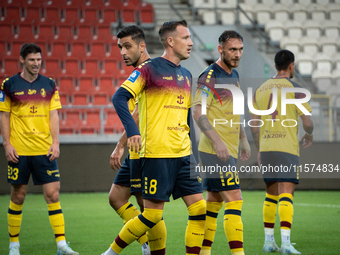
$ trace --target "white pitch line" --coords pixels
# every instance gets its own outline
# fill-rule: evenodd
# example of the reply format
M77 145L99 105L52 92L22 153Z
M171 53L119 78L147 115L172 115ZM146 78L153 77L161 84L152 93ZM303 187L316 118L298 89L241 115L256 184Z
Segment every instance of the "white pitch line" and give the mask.
M294 203L294 207L296 205L300 206L311 207L327 207L340 208L340 205L336 204L316 204L300 203Z

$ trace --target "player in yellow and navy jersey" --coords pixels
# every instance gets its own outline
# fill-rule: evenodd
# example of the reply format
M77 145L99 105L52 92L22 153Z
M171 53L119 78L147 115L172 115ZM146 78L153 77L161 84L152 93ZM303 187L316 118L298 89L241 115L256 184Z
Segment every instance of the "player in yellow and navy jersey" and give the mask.
M109 195L109 201L111 206L115 210L125 223L134 217L139 215L144 210L143 205L141 175L139 154L129 150L129 154L125 159L122 165L120 161L127 143L126 133L124 132L116 146L110 157L110 164L113 170L118 171L111 188ZM135 67L141 64L150 58L146 48L144 31L141 28L135 25L131 25L123 28L117 33L118 43L123 59L126 65ZM166 230L164 222L162 219L157 225L158 234L162 237L159 242L155 241L157 239L152 239L151 246L151 251L155 251L165 248ZM150 255L150 250L147 241L147 237L145 233L136 240L141 244L143 255ZM138 122L138 109L135 98L131 98L129 101L129 110L137 124ZM134 194L141 210L140 211L131 203L128 201L132 194Z
M243 37L235 31L227 30L220 35L218 50L221 56L217 61L209 66L200 74L194 104L194 118L201 130L199 146L199 150L202 166L206 168L219 166L217 167L234 170L210 173L206 173L203 188L207 190L207 206L205 234L201 255L211 255L211 247L214 239L217 226L217 216L225 201L224 228L232 254L244 254L243 247L243 226L241 218L242 200L238 174L236 170L236 162L238 157L239 143L241 148L241 160L247 160L250 156L250 147L245 134L240 124L240 115L233 115L233 98L230 90L215 88L215 84L226 84L233 85L239 88L239 77L238 73L235 69L238 65L243 52ZM220 120L222 119L228 121L227 124L214 125L214 120ZM206 113L201 110L206 106Z
M202 187L200 174L190 174L197 162L190 162L191 144L189 134L190 128L188 124L190 101L191 73L186 69L180 66L180 61L189 58L192 43L186 20L165 22L159 30L159 35L165 49L162 57L147 61L137 67L127 80L115 94L112 100L119 116L123 123L128 137L128 147L136 151L140 151L143 186L144 212L127 223L125 225L104 255L111 255L120 254L122 250L144 232L148 231L148 236L158 238L157 233L149 233L152 229L162 218L164 202L169 200L170 194L175 199L182 197L188 208L189 218L185 238L186 254L199 254L204 236L205 214L205 204L202 194ZM125 104L130 98L137 98L138 102L139 118L139 131Z
M252 113L252 118L262 122L262 126L254 122L251 128L252 135L258 151L258 162L269 169L275 167L285 167L295 169L299 164L299 151L298 130L299 117L301 118L306 134L302 137L303 145L306 148L312 144L313 140L313 123L308 114L312 110L308 102L301 104L305 109L305 113L294 104L286 104L286 115L281 107L282 93L283 88L301 88L300 85L290 80L293 76L295 68L294 63L294 54L287 50L280 50L275 56L275 66L277 70L277 74L259 87L255 92L253 102L254 110L266 110L272 107L275 95L275 88L277 91L277 105L272 114L259 116ZM266 196L263 208L263 214L265 233L265 244L263 248L263 252L274 252L280 250L276 244L274 238L274 226L277 207L277 203L279 202L278 210L280 219L281 231L281 254L301 254L290 244L290 233L293 217L293 197L295 185L299 183L298 172L292 171L279 171L278 173L268 172L264 176L264 180L266 184ZM297 92L286 92L286 99L301 99L307 96L303 93Z
M8 164L8 182L12 184L11 199L8 211L8 225L10 240L10 255L19 255L19 236L22 218L22 209L30 176L32 174L34 184L42 186L44 196L48 206L49 217L55 236L58 248L57 254L77 254L67 244L65 238L64 217L59 203L60 175L56 160L59 156L59 121L57 109L61 108L59 96L55 82L51 79L39 74L41 63L41 48L35 44L26 43L21 46L20 53L20 61L23 66L23 71L12 77L5 79L0 88L1 131Z

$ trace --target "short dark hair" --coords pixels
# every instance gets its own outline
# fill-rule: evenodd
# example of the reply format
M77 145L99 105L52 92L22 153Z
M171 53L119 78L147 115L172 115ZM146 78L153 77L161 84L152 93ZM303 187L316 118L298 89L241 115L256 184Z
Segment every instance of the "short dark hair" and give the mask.
M131 36L132 40L133 40L137 43L144 41L145 43L145 36L144 32L142 28L136 25L131 25L123 28L118 32L116 36L120 39L129 36Z
M291 51L287 50L281 50L277 52L274 59L275 64L278 71L282 70L286 70L291 63L294 63L295 59L294 55Z
M172 21L164 22L162 26L160 27L159 31L159 35L160 41L164 44L166 40L169 33L169 32L173 32L176 31L177 26L182 25L180 26L188 27L186 20L182 19L184 20L176 21Z
M233 39L238 39L242 41L243 43L243 37L237 32L233 30L225 30L220 36L218 40L219 42L219 44L221 44L228 41L228 40Z
M42 53L42 52L41 48L37 45L33 43L25 43L21 45L20 51L20 55L24 60L28 54L33 53Z

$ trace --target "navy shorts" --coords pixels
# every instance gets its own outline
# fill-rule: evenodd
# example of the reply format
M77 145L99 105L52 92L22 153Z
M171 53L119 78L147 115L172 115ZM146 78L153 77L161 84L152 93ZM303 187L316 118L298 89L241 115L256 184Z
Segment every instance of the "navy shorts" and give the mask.
M264 180L266 183L275 181L280 182L290 182L298 184L299 182L299 174L296 170L299 164L299 156L288 153L282 152L260 152L261 157L262 171Z
M228 190L240 189L240 181L236 167L237 161L234 157L230 156L228 160L224 162L217 157L217 155L203 152L199 152L202 164L202 167L199 168L201 172L205 173L203 187L205 190L210 191L217 192L221 191Z
M60 181L60 174L58 169L57 160L49 161L49 156L43 155L39 155L37 156L19 156L19 161L16 163L8 162L8 175L7 177L8 183L17 184L28 184L29 179L31 174L32 174L33 181L34 185L40 185L56 181Z
M189 195L195 194L203 192L202 185L202 180L199 172L195 172L195 168L197 164L196 161L190 161L191 156L186 156L179 158L142 158L140 159L143 181L143 198L147 199L163 201L169 201L170 196L172 195L174 199Z
M130 159L130 177L131 175L130 181L130 185L131 193L142 192L142 178L141 161L140 159Z
M125 186L129 187L130 185L130 160L129 156L131 155L128 155L125 159L121 167L118 171L113 182L113 183L118 185Z
M130 159L130 155L128 155L125 159L121 167L116 175L114 180L113 183L119 185L123 186L130 187L130 193L142 192L142 188L141 181L142 176L140 166L140 159Z

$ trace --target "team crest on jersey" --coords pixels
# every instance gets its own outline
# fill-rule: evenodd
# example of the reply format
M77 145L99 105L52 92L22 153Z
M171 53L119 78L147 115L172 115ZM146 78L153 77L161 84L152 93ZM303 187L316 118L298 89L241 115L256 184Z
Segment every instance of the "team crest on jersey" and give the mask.
M40 93L43 98L46 97L46 93L45 89L42 88L40 92Z
M136 81L140 74L140 72L136 70L135 69L129 77L128 80L133 83Z
M201 93L201 96L206 95L208 98L209 94L208 92L210 92L210 88L206 87L208 86L203 85Z
M0 102L4 102L5 100L5 93L2 91L0 91Z

